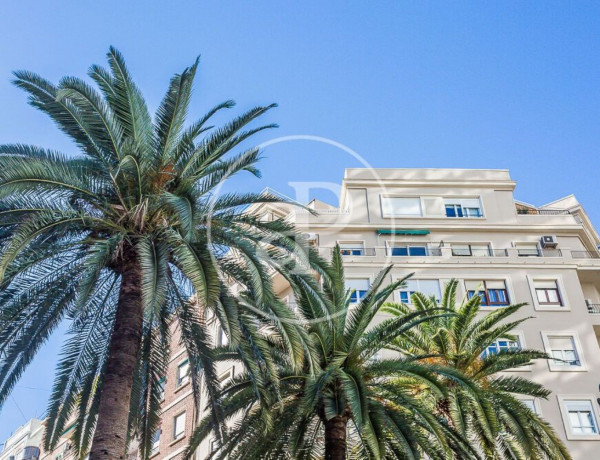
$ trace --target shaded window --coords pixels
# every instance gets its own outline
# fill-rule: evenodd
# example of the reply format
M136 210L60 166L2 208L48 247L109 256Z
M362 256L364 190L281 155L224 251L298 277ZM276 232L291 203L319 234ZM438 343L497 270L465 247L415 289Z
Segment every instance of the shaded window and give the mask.
M421 200L420 197L381 197L383 216L386 217L399 217L422 216Z
M346 289L352 291L350 299L351 303L356 303L361 301L364 297L369 289L370 283L369 278L365 278L361 279L346 279Z
M561 306L563 305L560 293L558 287L556 280L534 280L534 286L538 303L541 305L550 305Z
M422 292L426 297L434 296L437 302L440 302L441 296L440 285L439 280L428 280L410 279L406 281L406 286L399 289L399 296L402 303L409 304L411 303L411 296L416 292Z
M599 433L592 406L591 401L587 400L574 400L565 402L571 433L575 435L582 435L595 434Z
M468 298L472 298L476 294L481 297L481 306L505 306L509 305L509 299L505 283L505 281L487 280L467 281L466 283Z

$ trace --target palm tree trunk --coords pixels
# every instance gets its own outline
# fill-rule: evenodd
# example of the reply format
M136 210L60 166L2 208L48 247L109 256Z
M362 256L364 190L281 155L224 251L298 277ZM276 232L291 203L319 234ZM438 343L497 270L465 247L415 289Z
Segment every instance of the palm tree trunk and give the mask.
M143 322L143 311L141 289L141 272L135 256L134 250L130 246L129 250L124 250L123 264L120 268L121 282L114 329L112 334L106 368L103 378L102 390L98 412L98 419L90 453L90 460L105 460L122 459L126 458L128 422L132 389L136 365L141 342Z
M336 416L329 420L325 421L325 460L345 460L346 456L346 428L348 420L346 416Z

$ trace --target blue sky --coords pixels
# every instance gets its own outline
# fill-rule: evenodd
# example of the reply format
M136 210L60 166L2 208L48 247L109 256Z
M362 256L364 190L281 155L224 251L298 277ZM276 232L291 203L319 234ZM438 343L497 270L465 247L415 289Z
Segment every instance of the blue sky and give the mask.
M12 69L29 69L55 81L65 75L83 76L91 63L103 63L109 44L122 50L135 77L154 110L162 96L171 75L192 63L197 54L202 54L191 115L199 116L215 103L232 98L238 102L237 112L259 104L280 103L263 121L280 123L279 130L262 135L261 142L278 136L301 135L322 136L349 146L375 167L436 167L507 168L518 183L516 198L539 205L574 192L596 224L600 224L599 188L600 146L600 6L591 2L413 2L385 1L373 2L161 1L82 1L38 2L23 0L4 4L0 18L0 143L23 142L74 152L74 147L47 119L26 104L24 95L10 84ZM278 144L265 150L262 180L239 179L232 188L261 190L266 185L291 195L290 181L341 181L344 168L361 166L359 162L328 145L298 141ZM19 424L44 412L60 342L58 336L44 348L0 412L0 443ZM334 197L323 194L322 198L333 202Z

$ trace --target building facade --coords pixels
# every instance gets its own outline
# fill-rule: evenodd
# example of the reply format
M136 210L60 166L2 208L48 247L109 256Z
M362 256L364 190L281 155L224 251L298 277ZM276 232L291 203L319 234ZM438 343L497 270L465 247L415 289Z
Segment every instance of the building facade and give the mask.
M294 205L266 204L252 206L249 210L265 219L283 218L295 224L324 257L329 257L334 246L339 243L345 262L347 287L355 290L355 299L360 298L378 272L388 263L394 266L388 282L413 274L406 286L393 294L392 301L409 303L411 292L418 291L440 297L445 283L452 278L460 280L460 296L482 295L482 313L516 303L528 303L521 311L522 317L532 317L513 332L518 341L500 340L489 348L490 353L513 347L530 348L546 351L555 360L541 361L512 372L540 383L553 392L549 400L526 400L528 404L554 427L575 459L600 458L600 268L599 237L582 207L572 195L542 206L535 206L514 200L515 184L506 170L415 169L347 169L340 190L339 205L333 206L314 199L308 205L317 215ZM205 405L195 406L187 376L187 357L175 326L169 369L164 381L164 402L161 428L155 436L153 459L176 459L180 457ZM275 278L274 283L279 294L293 306L294 299L284 279ZM205 459L210 451L212 442L209 438L197 449L196 458ZM218 371L224 381L235 373L235 366L222 364ZM215 323L212 330L217 344L226 340Z
M43 432L42 421L35 419L31 419L25 424L16 429L14 433L5 441L2 451L0 453L0 460L39 460L40 448Z
M339 207L333 207L315 200L310 204L318 213L317 217L301 209L288 210L272 208L273 217L285 217L294 222L326 258L335 244L339 244L344 255L348 288L356 289L356 297L360 297L384 265L393 263L389 282L413 273L406 287L394 293L393 301L409 303L411 292L420 291L440 298L445 282L453 278L460 280L460 295L469 296L481 290L483 311L490 311L509 304L528 303L521 311L522 317L532 317L513 332L519 341L499 341L490 347L489 352L508 347L532 348L545 351L557 360L541 361L514 372L542 384L553 392L548 400L526 401L554 427L575 459L600 458L600 255L598 251L600 239L582 207L572 195L539 207L514 200L515 183L505 170L409 169L347 169L341 188Z

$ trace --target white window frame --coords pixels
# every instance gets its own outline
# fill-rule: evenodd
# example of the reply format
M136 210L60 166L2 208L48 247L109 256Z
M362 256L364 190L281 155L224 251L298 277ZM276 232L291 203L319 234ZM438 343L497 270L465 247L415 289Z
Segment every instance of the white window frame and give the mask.
M188 382L189 384L190 376L190 366L189 359L187 358L182 360L177 364L176 371L176 389L177 389L184 387ZM186 376L180 376L180 371L181 369L186 363L188 367L188 371Z
M153 441L151 447L150 456L153 456L159 453L160 444L160 440L162 435L162 428L158 428L153 435ZM154 435L158 432L158 439L155 443L154 439Z
M405 219L406 218L411 219L424 217L424 210L423 201L421 196L400 195L380 194L380 202L381 214L383 218ZM399 215L386 213L384 205L384 199L395 199L393 198L402 199L415 199L419 201L419 206L420 214L413 214Z
M445 241L446 247L450 247L451 255L454 257L469 257L478 258L493 257L493 250L491 242L476 242L470 241L466 242L454 241ZM467 256L455 256L453 252L453 246L469 246L471 254ZM483 256L476 256L472 255L472 250L471 246L486 246L487 250L487 255Z
M410 278L406 281L436 281L438 284L438 288L440 296L440 302L443 295L444 286L443 279L441 278L428 275L429 276L421 276L417 275ZM394 293L394 298L396 298L399 303L402 303L401 295L400 293L404 288L398 288ZM412 305L409 294L408 304L407 302L406 305ZM395 277L398 278L393 280L396 281L401 277ZM417 290L416 292L422 292Z
M550 337L571 338L575 347L575 350L580 363L580 366L558 365L555 364L552 359L547 359L549 371L553 372L587 372L587 367L583 352L583 348L580 342L577 332L573 331L541 331L542 340L546 353L551 356Z
M538 398L522 397L518 399L525 404L528 401L532 403L534 413L539 416L542 416L541 408L539 402Z
M505 277L490 276L484 275L477 277L470 277L462 279L462 287L464 290L464 295L467 299L469 289L467 287L467 282L478 281L503 281L507 292L508 298L508 305L504 306L488 306L480 305L480 311L492 311L497 310L516 303L515 298L515 294L510 279Z
M548 276L546 275L540 276L527 274L527 279L533 304L535 310L542 311L571 311L570 303L568 299L567 292L561 275ZM541 305L538 300L535 288L535 281L555 281L558 288L559 294L563 305Z
M369 288L370 288L373 282L373 278L372 274L353 274L345 276L346 280L363 280L367 279L369 284ZM360 303L361 297L360 299L359 297L358 302L350 302L350 307L358 305ZM346 286L345 289L347 290Z
M183 411L173 416L173 429L172 433L174 441L179 440L185 437L187 418L187 416L186 411ZM181 434L177 437L177 430L176 432L177 425L177 421L182 415L183 417L183 431L179 433Z
M600 426L599 424L600 418L596 401L596 396L589 394L567 394L565 395L557 395L558 402L567 439L577 441L577 440L600 441L600 433L592 434L577 434L572 432L567 405L570 402L574 402L585 401L590 403L593 416L597 431L600 431Z
M444 218L453 220L470 219L485 219L486 214L481 196L442 196L443 206ZM448 217L446 213L446 205L455 204L460 204L461 208L465 209L462 203L465 200L478 200L481 216L475 217L465 216L463 211L463 217ZM453 201L456 203L447 203L447 201Z
M527 348L527 344L526 344L524 332L521 330L510 331L510 335L516 336L519 344L519 348L522 350ZM507 369L505 372L532 372L532 365L526 365L516 368ZM507 339L501 339L496 340L509 340ZM498 308L497 306L493 308Z
M367 255L365 240L338 240L337 243L340 247L340 251L343 257L363 257ZM354 244L358 245L353 249L362 249L362 253L361 255L343 254L343 250L345 250L340 246L343 244Z
M518 257L542 257L542 250L541 246L538 241L512 241L512 247L515 251L515 255ZM520 255L519 252L520 246L536 246L536 251L537 251L536 255L526 255L528 254Z
M220 385L225 386L234 376L234 374L235 366L232 366L218 376L218 381Z
M386 255L389 257L400 257L404 258L411 257L426 257L431 256L431 249L436 249L430 247L430 242L426 241L420 242L410 242L394 241L388 240L385 241L386 247ZM408 255L404 256L392 255L392 250L397 247L406 247L408 252L410 247L424 247L426 252L425 256L418 256Z

